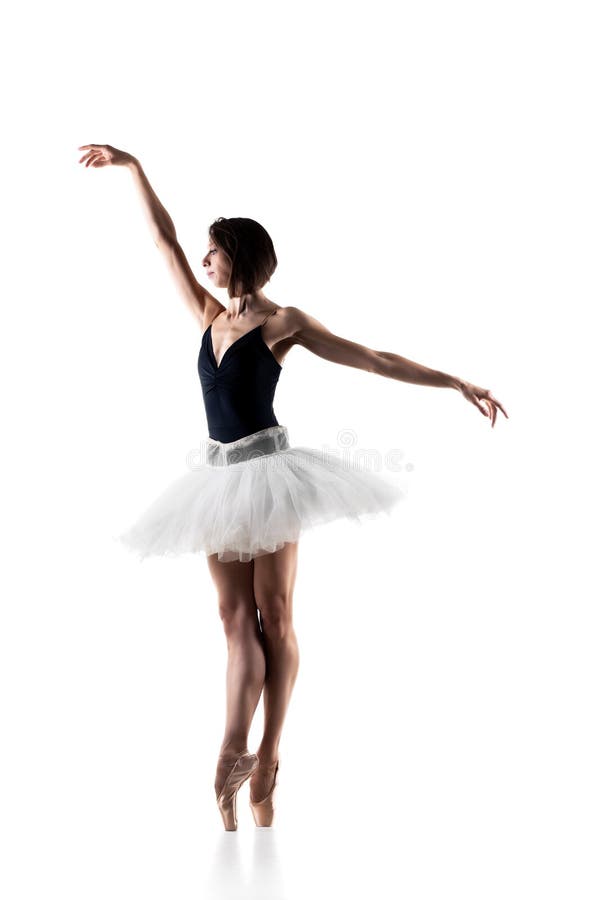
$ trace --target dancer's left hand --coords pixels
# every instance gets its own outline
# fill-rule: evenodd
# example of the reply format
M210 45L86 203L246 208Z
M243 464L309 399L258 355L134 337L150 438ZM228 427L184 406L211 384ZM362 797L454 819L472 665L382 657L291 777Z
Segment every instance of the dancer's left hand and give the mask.
M458 379L458 388L466 399L475 405L484 416L488 416L491 420L491 426L493 429L496 419L498 407L508 420L508 416L501 403L495 399L489 390L477 386L461 379ZM481 405L486 403L486 406Z

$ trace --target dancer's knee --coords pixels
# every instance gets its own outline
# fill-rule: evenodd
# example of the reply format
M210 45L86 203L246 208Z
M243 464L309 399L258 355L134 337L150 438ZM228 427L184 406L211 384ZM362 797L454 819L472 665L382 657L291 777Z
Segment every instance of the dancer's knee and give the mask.
M271 595L266 602L262 603L257 599L257 603L260 613L260 620L262 631L269 639L276 640L284 640L293 634L293 627L291 605L288 597L283 596Z
M219 599L219 613L225 633L228 638L245 637L249 634L259 634L259 626L256 605L248 603L247 599L229 595Z

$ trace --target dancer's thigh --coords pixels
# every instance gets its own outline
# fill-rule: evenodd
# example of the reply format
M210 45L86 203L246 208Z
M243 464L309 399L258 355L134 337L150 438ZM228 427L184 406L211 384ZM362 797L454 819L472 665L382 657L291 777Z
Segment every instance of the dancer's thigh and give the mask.
M272 553L257 557L253 560L254 564L254 601L261 614L261 619L267 619L271 616L291 618L291 609L293 593L296 578L298 558L298 541L286 543L283 548Z

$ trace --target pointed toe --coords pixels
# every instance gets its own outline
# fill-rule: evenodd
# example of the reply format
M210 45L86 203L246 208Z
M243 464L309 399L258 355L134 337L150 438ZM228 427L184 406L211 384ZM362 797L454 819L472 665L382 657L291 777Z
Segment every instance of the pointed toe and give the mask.
M222 817L224 826L226 831L237 831L237 793L242 784L249 778L258 765L259 760L256 755L245 752L230 763L230 771L217 798L217 804Z
M261 799L253 797L251 788L250 795L250 805L256 826L259 827L268 827L272 825L275 811L274 796L277 783L277 776L279 769L279 760L270 767L260 767L267 771L275 768L272 785L266 796Z

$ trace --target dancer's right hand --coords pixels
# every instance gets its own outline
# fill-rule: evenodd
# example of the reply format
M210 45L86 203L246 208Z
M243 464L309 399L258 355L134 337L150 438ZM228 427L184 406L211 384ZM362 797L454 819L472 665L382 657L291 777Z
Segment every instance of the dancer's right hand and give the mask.
M96 167L100 167L108 165L126 165L134 161L135 158L130 154L108 145L89 144L81 146L77 149L89 151L79 160L80 163L84 161L87 168L90 165Z

